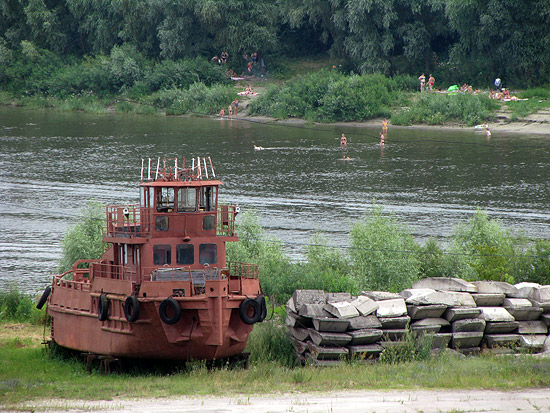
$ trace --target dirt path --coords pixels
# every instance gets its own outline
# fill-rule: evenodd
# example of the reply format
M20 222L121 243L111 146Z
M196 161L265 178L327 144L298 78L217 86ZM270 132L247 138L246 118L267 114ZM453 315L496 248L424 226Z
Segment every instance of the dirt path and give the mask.
M355 391L343 391L327 393L297 393L278 395L255 396L178 398L147 400L119 400L94 402L55 400L25 405L25 408L36 411L55 411L62 410L70 412L96 411L113 412L210 412L253 413L270 412L336 412L349 413L362 412L528 412L550 412L550 389L528 389L516 391L469 390L435 390L371 391L367 390Z

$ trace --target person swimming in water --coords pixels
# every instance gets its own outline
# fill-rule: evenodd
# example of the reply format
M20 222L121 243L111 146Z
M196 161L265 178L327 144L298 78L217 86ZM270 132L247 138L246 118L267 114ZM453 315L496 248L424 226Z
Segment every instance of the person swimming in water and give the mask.
M343 132L340 139L340 145L342 146L346 146L347 144L347 139Z
M385 141L385 137L383 132L380 132L380 145L383 146Z
M261 146L258 146L254 144L254 150L258 151L259 150L263 150L265 149Z

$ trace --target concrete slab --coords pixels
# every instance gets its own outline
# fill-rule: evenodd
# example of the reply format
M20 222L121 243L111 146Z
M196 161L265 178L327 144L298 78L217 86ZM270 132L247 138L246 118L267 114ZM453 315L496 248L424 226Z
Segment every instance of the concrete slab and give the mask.
M351 340L351 335L344 333L320 332L313 329L309 329L309 333L312 340L316 345L321 346L344 346L348 344Z
M449 327L450 325L449 321L445 319L441 318L424 318L426 319L418 320L411 324L411 328L414 326L418 327L421 326L436 325L440 327Z
M400 292L400 296L404 298L406 300L414 296L422 296L431 294L437 291L431 288L411 288L409 289L405 289Z
M295 338L299 341L307 341L309 338L309 331L307 328L289 327L289 332L291 336Z
M483 337L483 332L457 332L453 334L451 341L451 348L456 349L466 349L474 347L478 347Z
M503 301L506 297L504 293L495 294L485 293L472 293L472 297L476 303L477 306L492 307L501 306Z
M350 345L361 345L372 344L380 341L383 335L383 331L379 329L364 329L362 330L356 330L348 333L351 337Z
M534 321L519 321L518 329L517 330L518 334L525 334L523 335L532 334L541 334L548 335L548 328L544 322L540 320L536 320Z
M484 336L484 340L488 348L503 347L508 347L513 346L518 344L520 340L519 334L487 334Z
M466 356L470 356L479 355L481 352L481 348L479 347L472 347L470 348L457 348L457 351Z
M433 335L432 348L432 349L441 348L447 348L449 345L450 341L452 338L452 333L437 333Z
M436 291L432 289L410 289L404 290L401 293L405 299L407 304L418 305L442 305L451 306L458 305L455 297L448 292Z
M326 303L339 302L351 302L353 298L352 297L350 293L338 292L329 292L327 293L326 294Z
M297 313L297 309L296 309L294 304L294 300L292 297L287 301L286 305L286 309L291 311L295 313Z
M378 319L375 315L371 315L365 316L354 317L347 319L350 323L349 330L369 329L377 329L382 327L382 325Z
M501 307L477 307L481 309L481 317L487 322L498 322L511 321L515 321L515 319L505 308Z
M449 322L453 322L462 319L468 319L477 318L481 316L481 309L474 307L451 307L446 310L444 314L444 318L448 320Z
M550 334L545 340L542 351L546 353L550 353Z
M331 314L339 318L348 318L355 317L360 315L357 309L352 305L348 302L332 302L325 305L324 309Z
M302 354L307 351L309 350L309 348L307 342L300 341L296 339L293 337L290 338L290 339L292 343L297 354Z
M320 303L311 304L303 304L300 308L298 312L299 315L305 317L328 317L333 316L328 312L324 308L326 304L318 304Z
M377 302L366 296L359 296L350 302L351 306L352 304L362 316L366 316L375 312L379 308L379 304Z
M410 322L410 316L402 316L400 317L378 317L379 322L380 322L383 329L406 329Z
M381 301L394 299L401 298L400 294L396 293L380 291L362 291L361 295L367 296L375 301Z
M550 313L550 301L548 301L542 302L531 299L529 299L533 307L538 307L542 309L544 314Z
M544 344L547 337L546 335L520 335L520 345L524 348L532 352L539 352L543 350Z
M486 323L485 320L478 318L474 319L464 319L458 320L452 323L452 333L459 332L484 332Z
M299 314L301 307L305 304L325 304L326 300L325 294L323 290L295 290L292 297L294 304L294 308Z
M532 307L532 303L526 298L507 298L503 300L502 306L506 308L519 308Z
M514 321L494 322L486 321L485 334L508 334L516 332L520 322Z
M432 277L423 279L413 284L412 288L431 288L435 290L446 291L469 292L479 292L476 286L470 282L458 278L436 277Z
M418 335L425 334L434 334L438 333L441 329L441 325L435 325L431 324L433 325L411 325L410 328L411 332L412 332Z
M536 283L527 282L523 282L514 285L518 291L518 297L525 298L534 298L535 293L534 290L538 290L541 286L540 284Z
M356 345L348 346L350 356L364 358L377 357L383 350L382 346L375 344L371 344L369 345Z
M451 291L445 293L453 297L453 304L449 306L458 307L477 307L477 306L471 294L466 292L455 292Z
M308 328L313 326L311 319L312 318L303 317L289 310L287 310L287 316L285 321L287 325L291 327Z
M517 297L518 293L517 289L512 285L508 283L504 282L496 281L476 281L472 282L477 288L479 293L489 293L496 294L502 293L509 297Z
M548 326L550 326L550 314L543 314L545 313L541 314L540 319L542 321Z
M406 335L409 331L408 329L386 329L388 330L383 330L383 336L386 340L395 341L402 340Z
M529 307L517 308L507 307L508 312L518 321L524 321L535 320L539 319L542 313L542 309L538 307Z
M405 301L402 297L398 297L400 298L378 301L379 307L376 311L376 315L379 317L397 317L402 316L407 314L407 309Z
M407 305L407 311L409 316L414 320L426 318L437 318L441 317L447 308L447 305L437 304L435 305Z
M536 301L541 302L550 302L550 285L542 285L530 298L531 298Z
M347 356L349 352L347 348L343 347L326 347L320 346L312 342L308 342L308 346L310 351L311 357L316 360L340 360L340 358Z
M318 331L325 332L346 332L350 324L348 320L344 319L323 317L317 317L312 319L313 324L314 328Z

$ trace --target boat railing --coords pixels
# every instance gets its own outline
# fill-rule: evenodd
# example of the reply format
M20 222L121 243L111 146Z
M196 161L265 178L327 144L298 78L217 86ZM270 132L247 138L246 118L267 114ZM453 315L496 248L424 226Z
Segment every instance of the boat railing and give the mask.
M90 291L90 286L89 279L83 278L79 279L77 274L74 273L73 268L61 274L53 276L53 285L65 288L76 290L85 291Z
M236 262L228 262L227 264L229 271L230 277L233 278L241 277L242 278L258 278L258 268L257 264L244 263Z
M233 205L219 205L217 212L217 236L235 236L235 219L240 210L239 206Z
M90 266L91 273L95 279L97 277L128 281L139 282L137 272L135 266L120 265L110 264L99 262L93 262Z
M141 213L141 209L139 205L115 205L106 207L106 234L110 236L123 237L141 237L145 236L151 232L150 225L142 221Z

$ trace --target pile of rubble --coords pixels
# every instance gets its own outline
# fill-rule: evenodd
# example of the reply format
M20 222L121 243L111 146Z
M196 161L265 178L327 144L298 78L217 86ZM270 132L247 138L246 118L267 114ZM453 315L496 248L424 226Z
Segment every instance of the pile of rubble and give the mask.
M432 349L450 348L465 354L475 354L486 348L502 352L524 351L535 352L550 351L550 337L548 331L550 323L550 285L543 286L533 283L512 284L489 281L469 282L456 278L438 278L423 279L399 294L390 292L366 291L356 298L347 293L326 293L321 290L296 290L286 306L287 316L286 321L297 356L303 363L307 361L319 365L334 365L347 356L370 360L378 357L385 347L391 346L403 339L408 332L433 335Z

